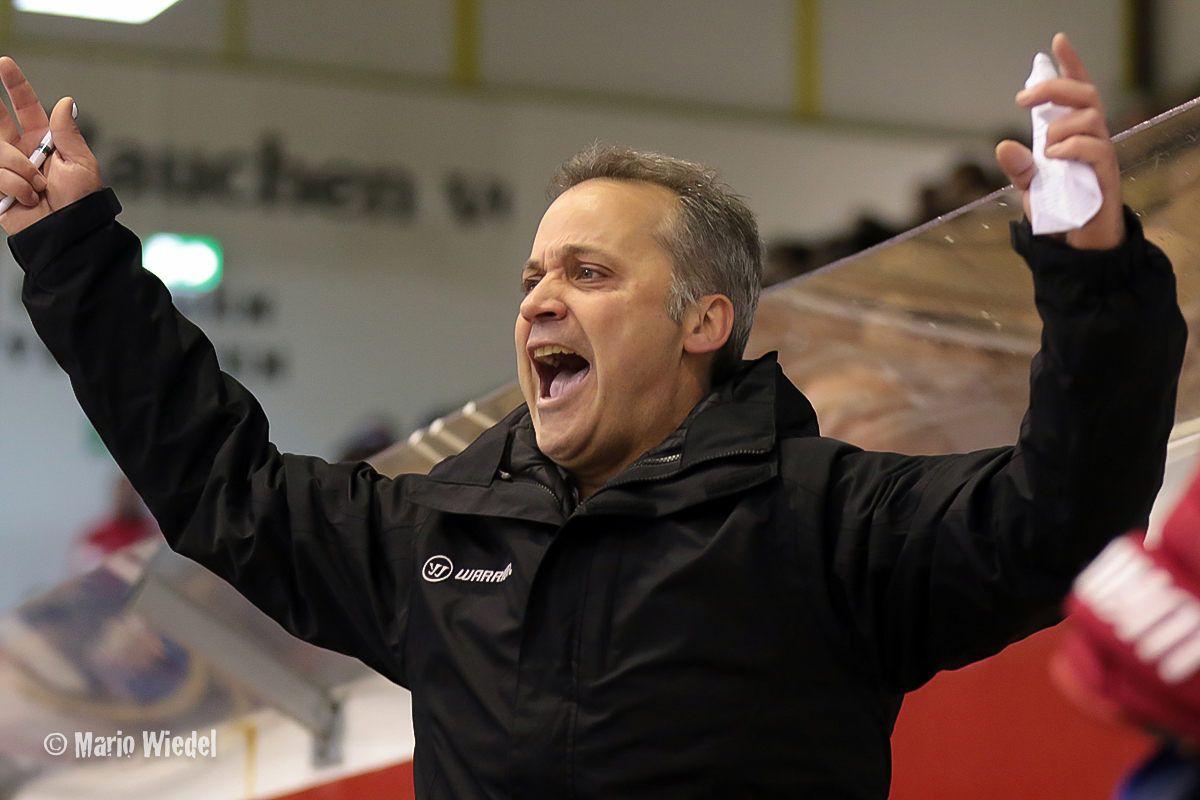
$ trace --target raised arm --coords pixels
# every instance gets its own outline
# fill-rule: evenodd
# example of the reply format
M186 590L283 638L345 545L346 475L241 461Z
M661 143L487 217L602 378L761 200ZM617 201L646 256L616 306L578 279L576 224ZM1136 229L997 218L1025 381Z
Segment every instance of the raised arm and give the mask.
M903 692L917 687L937 672L992 654L1012 640L1054 621L1075 574L1112 538L1145 522L1162 477L1187 329L1176 303L1173 269L1162 252L1144 238L1136 216L1122 211L1118 168L1097 95L1065 37L1059 35L1054 48L1067 77L1044 83L1018 96L1022 106L1050 100L1076 108L1050 126L1048 154L1083 160L1095 167L1104 196L1100 212L1081 229L1056 237L1034 237L1027 222L1013 225L1013 244L1032 269L1037 307L1043 321L1041 350L1032 363L1029 406L1016 447L934 458L855 452L841 459L830 502L830 562L846 594L851 615L877 657L889 688ZM1028 189L1034 167L1028 150L1010 141L998 149L998 158L1020 189Z
M269 442L267 421L257 400L235 380L220 371L213 347L204 334L175 310L165 286L142 268L138 238L114 220L120 208L111 190L101 190L96 162L71 120L69 98L59 103L49 123L59 148L42 183L18 163L30 141L40 140L37 99L10 59L2 59L0 73L13 98L26 134L18 137L10 119L0 123L0 189L19 200L0 220L11 233L10 246L24 272L23 299L36 329L71 380L78 401L118 463L145 500L173 548L212 569L297 637L358 657L397 682L406 682L402 655L412 563L411 506L406 500L406 482L386 480L365 465L329 464L319 459L282 454Z

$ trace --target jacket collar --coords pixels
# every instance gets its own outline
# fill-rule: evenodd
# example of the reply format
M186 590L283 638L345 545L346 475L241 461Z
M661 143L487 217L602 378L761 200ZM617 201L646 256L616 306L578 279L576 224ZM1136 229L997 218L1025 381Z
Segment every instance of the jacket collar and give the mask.
M818 435L816 416L809 402L783 374L774 351L755 361L744 362L737 375L715 388L668 438L627 467L581 505L578 513L657 516L759 484L776 474L775 450L777 439ZM442 511L520 518L560 525L573 510L572 490L562 471L538 450L528 409L522 405L480 436L465 451L438 464L412 493L415 502Z

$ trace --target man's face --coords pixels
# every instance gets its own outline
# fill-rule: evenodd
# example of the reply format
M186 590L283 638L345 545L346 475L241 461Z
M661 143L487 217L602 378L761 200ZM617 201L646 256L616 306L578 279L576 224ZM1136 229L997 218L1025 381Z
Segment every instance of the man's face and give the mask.
M668 227L677 198L669 189L646 183L595 178L573 187L555 200L541 221L523 277L526 294L514 327L518 373L542 452L575 475L584 487L593 488L645 451L662 441L680 422L697 398L687 396L681 329L665 310L672 279L672 262L654 235Z

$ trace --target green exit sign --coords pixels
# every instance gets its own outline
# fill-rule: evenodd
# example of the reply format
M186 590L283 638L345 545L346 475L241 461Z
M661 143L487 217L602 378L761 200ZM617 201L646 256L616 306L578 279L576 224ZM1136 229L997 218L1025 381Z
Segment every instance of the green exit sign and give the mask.
M212 290L220 283L223 273L223 254L219 243L211 237L191 236L169 233L157 233L147 237L143 245L143 264L146 269L160 278L170 291L186 294L203 294Z

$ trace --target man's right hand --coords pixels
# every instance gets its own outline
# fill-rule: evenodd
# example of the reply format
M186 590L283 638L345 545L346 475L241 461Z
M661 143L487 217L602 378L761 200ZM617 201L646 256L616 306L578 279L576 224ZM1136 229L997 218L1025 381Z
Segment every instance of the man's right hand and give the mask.
M16 202L0 218L0 224L8 234L15 234L53 212L101 188L102 184L98 163L79 131L72 114L73 99L67 96L59 101L48 119L33 89L15 62L9 57L0 57L0 79L8 93L17 117L16 123L5 108L0 104L0 193L13 196ZM39 171L29 160L29 156L37 147L47 130L51 130L56 150Z

